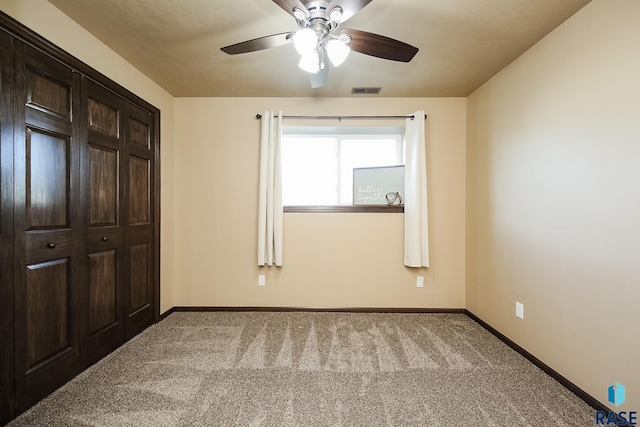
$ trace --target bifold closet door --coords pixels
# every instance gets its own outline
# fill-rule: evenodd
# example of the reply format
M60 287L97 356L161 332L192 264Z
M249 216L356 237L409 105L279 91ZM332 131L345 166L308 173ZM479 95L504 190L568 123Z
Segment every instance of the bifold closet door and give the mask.
M126 270L127 277L125 298L126 322L125 332L127 340L154 323L155 302L154 291L154 273L157 259L154 242L155 212L154 206L156 206L155 195L155 142L154 126L155 116L134 104L126 103L125 132L125 147L126 159L124 163L125 187L125 238Z
M13 267L13 39L0 30L0 425L4 425L13 415Z
M82 282L83 331L81 336L86 337L86 348L83 366L90 365L154 322L153 268L154 264L153 228L154 220L152 185L154 169L153 160L153 115L88 79L84 79L82 85L82 120L86 127L86 137L81 152L82 207L86 253Z
M124 308L125 258L123 241L126 228L123 223L125 204L122 196L125 190L125 180L123 164L124 140L124 130L122 126L123 100L108 90L84 78L82 85L82 120L86 134L81 146L81 191L85 252L85 265L82 276L83 326L82 335L84 339L83 366L91 365L119 346L124 342Z
M15 205L15 247L26 249L16 250L14 275L15 319L15 382L16 408L18 413L27 408L73 377L79 370L79 281L81 262L79 240L79 106L80 76L69 68L21 43L15 41L15 93L16 111L14 131Z
M0 426L9 421L159 319L159 173L159 110L0 12L0 411Z

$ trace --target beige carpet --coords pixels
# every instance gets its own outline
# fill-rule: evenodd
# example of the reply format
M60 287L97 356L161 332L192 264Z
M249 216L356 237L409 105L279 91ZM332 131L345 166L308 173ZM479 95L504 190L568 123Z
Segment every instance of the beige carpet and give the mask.
M221 312L217 313L174 313L101 361L14 421L11 426L480 426L588 426L594 424L594 410L562 386L463 314L406 314Z

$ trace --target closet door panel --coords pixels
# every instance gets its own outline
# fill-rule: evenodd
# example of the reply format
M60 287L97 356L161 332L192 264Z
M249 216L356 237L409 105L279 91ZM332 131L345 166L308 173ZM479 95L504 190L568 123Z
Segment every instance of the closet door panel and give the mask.
M93 86L93 93L88 95L88 124L89 128L96 131L101 134L117 139L119 138L120 131L119 126L119 100L111 94L101 90L97 86ZM94 98L101 98L105 100L102 102ZM92 86L91 81L87 85ZM110 103L110 105L104 102Z
M88 268L89 274L89 334L93 334L105 328L115 324L118 320L117 311L117 251L113 249L105 251L91 253L89 256L89 264Z
M27 180L26 225L27 230L69 228L70 194L70 174L71 170L70 159L70 135L63 135L45 131L37 128L27 127L26 132L26 176Z
M15 328L16 408L19 413L73 377L79 370L79 338L78 293L80 262L78 239L79 223L78 203L79 155L79 126L71 120L78 115L80 77L69 68L20 43L16 43L15 69L16 95L16 122L23 124L15 127L15 229L16 247L25 247L24 252L15 252Z
M134 313L142 309L147 308L150 304L150 296L148 292L149 279L148 268L150 261L150 252L148 243L134 244L130 248L130 259L131 271L129 284L130 290L130 304L131 312Z
M89 153L89 221L89 227L117 226L118 216L118 150L89 145Z
M63 119L67 121L71 121L72 94L71 87L66 79L59 79L38 67L38 63L35 68L27 68L26 73L26 103L31 109L40 110ZM54 65L55 68L61 68Z
M150 199L150 183L149 179L150 173L149 160L130 155L128 164L129 170L128 178L129 186L129 225L145 224L149 224L150 211L150 207L149 203Z
M13 40L3 32L0 32L0 426L13 417L13 288L14 284L13 273L13 151Z
M124 231L122 219L124 207L122 203L123 181L122 157L124 142L122 137L121 113L123 102L120 97L85 78L83 82L82 120L86 127L86 141L82 145L82 198L83 223L86 266L82 279L82 296L85 324L82 332L85 342L85 351L83 355L83 367L92 364L119 346L124 342L124 278L123 239Z
M130 116L129 119L129 139L132 146L136 146L148 151L151 147L151 124L146 121L139 120L134 117Z
M71 273L68 258L27 265L26 285L27 293L26 299L27 305L27 369L31 370L48 359L70 350L72 344L69 318Z
M154 185L154 147L152 143L154 136L153 131L154 115L132 104L127 104L125 120L125 135L127 156L126 169L126 196L127 211L126 230L128 279L127 284L128 288L126 305L127 315L126 337L130 338L153 323L154 307L153 273L154 269L154 213L153 209L154 199L153 189Z

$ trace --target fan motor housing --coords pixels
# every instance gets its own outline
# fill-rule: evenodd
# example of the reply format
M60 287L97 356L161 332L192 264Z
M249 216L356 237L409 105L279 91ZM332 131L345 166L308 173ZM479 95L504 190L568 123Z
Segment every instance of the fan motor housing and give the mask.
M331 11L326 11L329 4L328 1L317 0L305 3L305 6L309 15L306 20L298 20L298 23L301 28L310 28L316 31L321 39L337 27L338 23L331 20ZM337 6L334 10L339 9L339 15L342 16L342 9Z

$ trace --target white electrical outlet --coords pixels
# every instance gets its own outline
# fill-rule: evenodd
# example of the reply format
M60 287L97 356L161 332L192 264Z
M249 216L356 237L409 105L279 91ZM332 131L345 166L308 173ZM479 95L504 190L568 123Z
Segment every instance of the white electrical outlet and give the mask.
M524 307L522 303L518 302L516 302L516 316L521 319L524 319Z
M416 284L418 288L420 288L424 287L424 278L423 276L419 276L418 275Z
M265 286L266 284L266 279L265 275L259 275L258 280L258 286Z

